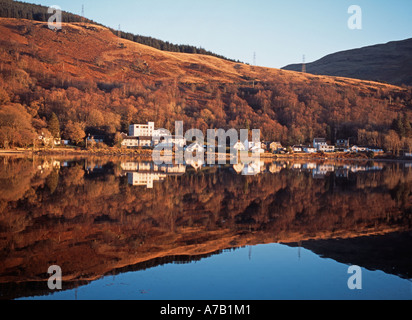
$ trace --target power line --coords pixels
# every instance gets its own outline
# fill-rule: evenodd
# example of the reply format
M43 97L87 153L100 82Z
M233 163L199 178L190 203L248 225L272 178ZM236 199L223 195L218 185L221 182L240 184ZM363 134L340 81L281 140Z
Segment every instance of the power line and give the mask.
M302 73L306 73L306 64L305 59L306 61L305 55L303 55L302 69Z

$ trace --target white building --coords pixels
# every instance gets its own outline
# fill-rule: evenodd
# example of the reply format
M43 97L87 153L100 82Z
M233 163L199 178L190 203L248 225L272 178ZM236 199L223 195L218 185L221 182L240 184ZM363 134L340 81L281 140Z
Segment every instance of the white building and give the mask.
M151 147L152 145L152 137L138 136L140 137L128 137L124 138L121 144L123 146L128 148L143 147Z
M325 145L321 145L318 147L318 151L325 152L334 152L335 150L335 146Z
M205 150L204 146L201 145L197 142L196 142L192 144L186 148L186 151L189 152L204 152Z
M246 149L244 144L239 141L235 143L232 147L234 149L238 151L245 151Z
M321 146L327 146L327 143L325 138L315 138L313 142L313 147L317 149L318 151Z
M316 153L318 151L317 148L311 147L304 147L303 150L305 153Z
M148 124L147 125L139 124L134 124L129 126L129 136L131 137L135 137L146 136L144 137L150 136L150 138L153 134L155 129L154 126L154 122L148 122Z
M334 146L330 146L327 144L326 139L322 138L315 138L313 142L313 147L317 149L318 151L323 152L333 152L335 151L335 147Z
M303 147L301 146L293 146L292 149L293 152L298 152L296 153L303 152Z
M353 146L349 149L349 150L353 152L365 152L369 149L366 147L360 147L355 145Z
M265 151L260 145L260 143L256 144L254 144L250 149L251 152L256 153L264 153Z

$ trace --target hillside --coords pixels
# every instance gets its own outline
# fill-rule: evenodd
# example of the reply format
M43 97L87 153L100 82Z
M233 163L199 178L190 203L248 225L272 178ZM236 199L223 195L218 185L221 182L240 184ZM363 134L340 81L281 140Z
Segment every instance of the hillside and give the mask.
M52 134L76 141L80 144L86 133L105 134L114 138L116 132L126 131L130 123L143 123L154 120L156 126L173 130L174 120L183 120L186 128L198 128L204 131L208 128L260 128L263 140L277 140L287 144L308 143L316 136L327 137L330 141L342 137L352 137L354 142L382 145L393 148L409 143L410 129L401 130L397 139L391 131L393 121L403 114L402 121L410 126L412 99L412 90L391 85L347 78L314 75L246 65L207 55L167 52L116 37L108 28L88 23L63 23L63 31L55 32L50 30L45 22L19 19L1 18L0 23L0 119L0 147L27 146L31 145L36 134L52 130ZM54 114L58 117L57 130L51 129L50 120Z
M412 85L412 38L400 41L393 41L385 44L381 44L350 50L334 53L306 65L307 72L312 74L336 76L383 82L390 83L396 85ZM292 64L281 68L285 70L302 71L302 64Z
M46 6L11 0L0 0L0 17L5 18L27 19L30 20L47 22L49 18L48 7ZM227 58L204 49L188 45L178 45L150 37L132 34L132 33L116 30L109 28L111 32L117 35L119 34L121 38L129 40L156 48L161 50L174 52L195 53L204 54L226 59ZM102 26L101 24L81 16L62 10L62 22L68 23L85 22L95 25Z

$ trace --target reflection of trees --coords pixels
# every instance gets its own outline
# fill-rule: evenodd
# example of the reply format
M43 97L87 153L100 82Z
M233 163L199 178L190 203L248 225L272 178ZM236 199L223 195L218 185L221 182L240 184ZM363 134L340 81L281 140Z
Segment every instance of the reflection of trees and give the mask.
M388 165L385 170L368 173L350 174L348 179L330 178L326 180L314 179L309 172L286 170L273 174L269 172L254 176L236 175L231 169L192 171L185 175L168 177L163 183L154 185L154 189L136 188L127 184L126 176L114 176L118 164L108 163L104 170L85 174L81 162L57 170L39 173L29 160L6 161L0 170L1 187L5 189L6 181L11 180L9 193L1 193L0 238L0 259L4 262L0 268L0 282L15 281L15 270L28 279L36 280L45 272L44 267L51 259L66 269L70 279L93 279L114 269L166 256L205 254L233 246L280 241L297 241L306 239L352 237L367 233L376 233L410 229L412 200L411 191L412 171L405 171L396 165Z
M46 184L49 189L51 194L53 194L55 191L58 185L59 179L59 170L55 169L53 169L46 179Z

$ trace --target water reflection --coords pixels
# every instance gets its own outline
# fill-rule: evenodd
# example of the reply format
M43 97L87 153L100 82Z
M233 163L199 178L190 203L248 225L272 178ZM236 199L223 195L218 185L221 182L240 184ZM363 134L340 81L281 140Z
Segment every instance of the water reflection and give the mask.
M410 237L398 237L393 235L410 232L412 219L412 168L401 163L357 162L256 162L248 166L162 165L132 160L93 158L82 159L52 158L2 158L0 170L0 291L4 297L16 297L48 292L45 282L48 265L59 264L64 271L66 288L75 287L98 279L104 275L151 267L173 261L189 261L220 253L225 249L273 243L298 244L325 256L334 257L346 263L357 263L410 279L411 264ZM335 240L344 245L337 255ZM390 245L396 242L400 249L395 252ZM373 258L378 249L381 255L379 259ZM373 240L378 236L386 236L385 240ZM368 239L361 245L356 239ZM365 259L356 254L361 247L361 252ZM251 175L242 175L247 172L259 173Z
M376 164L372 162L361 165L356 163L352 164L330 164L310 162L299 163L299 162L282 161L266 163L259 159L246 164L240 162L231 166L236 173L246 176L254 176L264 173L278 174L284 169L304 172L302 171L311 172L313 179L324 179L327 175L332 173L335 177L342 178L349 178L349 174L353 173L383 170L384 166L382 163ZM184 164L169 164L157 165L152 162L125 161L120 164L121 168L127 175L129 184L136 186L145 186L148 188L153 188L153 181L163 181L169 176L185 174L188 166L197 171L205 167L204 161L189 161Z

